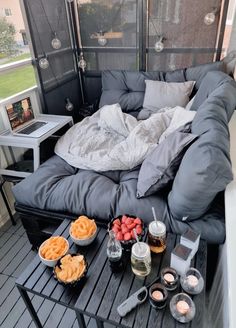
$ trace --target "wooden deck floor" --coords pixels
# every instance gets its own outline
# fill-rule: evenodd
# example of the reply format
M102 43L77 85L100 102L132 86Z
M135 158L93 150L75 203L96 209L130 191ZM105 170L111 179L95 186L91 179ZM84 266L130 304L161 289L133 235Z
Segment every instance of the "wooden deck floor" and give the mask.
M23 302L15 285L15 280L32 260L36 254L35 252L31 250L31 246L28 240L24 229L19 219L16 218L17 222L16 226L12 226L10 222L9 222L0 228L0 328L35 328L35 326L31 319L30 315ZM33 304L44 327L51 328L79 328L73 311L53 302L47 300L43 300L41 297L30 294L29 295L32 299ZM92 319L88 321L88 328L96 328L95 321ZM105 325L106 328L115 326Z

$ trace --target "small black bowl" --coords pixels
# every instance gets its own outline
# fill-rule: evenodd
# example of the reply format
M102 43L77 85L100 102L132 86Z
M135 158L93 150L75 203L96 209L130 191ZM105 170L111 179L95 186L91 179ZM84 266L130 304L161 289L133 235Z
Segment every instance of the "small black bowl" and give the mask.
M136 243L136 239L130 239L132 240L124 241L126 240L120 241L120 242L122 246L123 250L128 251L130 251L133 245L134 244ZM125 214L123 214L111 220L108 224L108 231L112 230L113 224L113 222L117 219L121 220L123 216L124 215L131 218L137 218L136 216ZM145 233L145 227L144 223L142 219L140 219L142 223L141 225L142 227L142 233L139 235L138 236L139 241L142 241L144 239Z
M85 265L86 266L84 271L80 278L70 282L65 282L61 280L57 277L57 275L55 271L55 268L58 267L60 268L61 264L61 260L64 256L61 259L59 259L56 265L53 269L54 278L60 283L65 286L74 287L82 287L86 280L86 277L88 268L88 264L85 257L84 256ZM73 253L71 254L69 253L65 255L65 256L69 254L73 257L75 256L84 255L77 253Z

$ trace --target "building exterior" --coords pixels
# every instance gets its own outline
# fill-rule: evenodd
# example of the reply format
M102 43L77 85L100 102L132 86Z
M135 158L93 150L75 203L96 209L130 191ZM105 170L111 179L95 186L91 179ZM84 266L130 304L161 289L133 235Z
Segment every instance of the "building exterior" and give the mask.
M19 0L0 0L0 15L1 17L5 17L8 22L13 24L15 26L16 32L15 39L18 44L18 45L23 46L27 44L26 34L25 31L25 27L21 11L20 4Z

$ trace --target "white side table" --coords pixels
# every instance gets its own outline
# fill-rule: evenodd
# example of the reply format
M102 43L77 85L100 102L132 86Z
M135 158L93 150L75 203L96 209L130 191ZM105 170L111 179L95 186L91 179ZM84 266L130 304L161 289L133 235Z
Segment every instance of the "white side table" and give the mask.
M34 171L39 167L40 163L40 144L45 140L63 127L68 124L71 126L73 125L73 118L70 116L65 116L53 115L41 114L36 117L39 119L50 121L59 123L53 128L49 131L40 137L39 138L35 138L20 136L13 135L10 131L6 131L2 134L0 134L0 146L7 146L33 149L33 161ZM0 174L5 175L19 177L26 177L32 173L4 169L0 168Z

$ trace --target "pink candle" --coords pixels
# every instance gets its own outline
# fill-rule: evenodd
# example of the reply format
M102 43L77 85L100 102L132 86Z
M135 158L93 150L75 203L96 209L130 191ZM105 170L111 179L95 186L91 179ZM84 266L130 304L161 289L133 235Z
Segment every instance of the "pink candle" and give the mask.
M187 312L188 312L190 308L187 302L182 300L183 301L178 301L176 305L176 308L179 313L183 315L187 314Z
M163 299L164 297L162 292L158 290L156 290L152 292L152 296L154 300L155 299L157 301L159 301Z

